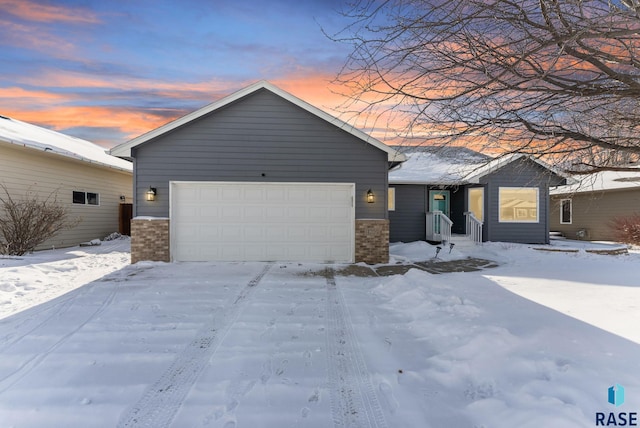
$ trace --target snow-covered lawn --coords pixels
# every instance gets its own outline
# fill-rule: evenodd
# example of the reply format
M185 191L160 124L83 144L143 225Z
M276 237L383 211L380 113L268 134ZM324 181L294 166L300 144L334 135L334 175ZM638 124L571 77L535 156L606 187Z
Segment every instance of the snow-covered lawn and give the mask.
M130 241L126 239L119 239L111 241L106 241L100 246L76 247L69 249L61 249L38 252L21 257L0 257L0 319L38 304L45 302L122 268L130 264Z
M596 412L640 412L640 319L638 315L640 255L611 256L539 252L514 244L488 244L469 253L500 262L500 267L477 272L434 275L414 269L402 276L360 278L334 275L324 265L267 263L141 263L127 266L126 240L100 246L40 253L17 260L0 259L0 301L5 315L44 294L46 302L0 320L0 427L127 427L131 426L214 427L596 427ZM607 403L607 388L617 383L626 387L626 403L617 408ZM394 247L397 259L424 257L424 248ZM465 255L455 250L440 257L453 258ZM89 283L49 301L54 293L61 294L83 283Z

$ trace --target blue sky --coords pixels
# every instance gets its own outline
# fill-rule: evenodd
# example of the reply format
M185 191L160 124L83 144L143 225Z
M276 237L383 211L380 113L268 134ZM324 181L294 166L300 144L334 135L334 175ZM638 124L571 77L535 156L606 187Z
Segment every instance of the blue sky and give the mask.
M349 53L349 46L331 41L322 32L322 28L331 33L343 28L346 22L340 13L347 3L336 0L280 0L270 1L248 0L225 1L213 0L160 1L154 0L82 0L56 1L0 0L0 40L2 72L0 76L0 114L43 126L93 141L108 147L121 143L258 80L265 79L325 110L330 110L342 101L328 87L328 82L336 75Z

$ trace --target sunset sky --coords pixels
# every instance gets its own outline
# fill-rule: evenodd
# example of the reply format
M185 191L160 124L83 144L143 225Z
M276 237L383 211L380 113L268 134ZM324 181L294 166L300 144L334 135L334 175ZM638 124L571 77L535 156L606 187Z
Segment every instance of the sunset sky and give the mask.
M344 99L331 91L329 82L340 69L349 53L349 45L331 41L321 32L335 33L347 23L339 12L346 2L338 0L176 0L74 0L62 1L0 0L0 43L1 47L0 114L53 129L109 147L119 144L263 78L328 112L338 116L335 109Z

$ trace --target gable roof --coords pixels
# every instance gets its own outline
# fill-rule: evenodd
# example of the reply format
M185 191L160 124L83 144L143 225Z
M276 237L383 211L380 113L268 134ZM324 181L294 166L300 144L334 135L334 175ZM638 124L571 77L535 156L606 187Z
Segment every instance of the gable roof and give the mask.
M521 159L527 159L539 165L543 168L560 177L563 178L569 182L573 182L573 179L568 175L562 171L550 165L535 157L523 154L513 153L496 158L485 164L469 172L465 179L467 183L479 183L479 179L501 168L506 165Z
M132 163L107 154L106 149L88 141L70 136L51 130L4 116L0 116L0 141L20 146L39 150L105 167L132 172Z
M489 161L489 157L465 148L451 147L442 148L431 146L419 146L415 147L402 147L403 152L408 155L408 160L398 167L389 172L389 184L418 184L451 185L461 184L469 170L480 167Z
M640 165L629 166L630 170L626 171L603 171L587 175L575 176L573 182L569 185L559 186L549 192L554 195L594 192L599 192L615 190L632 189L640 190Z
M389 175L389 184L449 185L476 184L483 177L507 165L520 159L528 159L538 164L553 173L567 180L571 180L566 174L536 158L522 154L510 154L494 158L488 156L463 147L440 147L424 146L426 147L409 148L404 153L410 152L409 159L397 168L391 171Z
M249 86L197 110L115 147L110 150L110 154L124 158L131 158L131 149L184 125L203 116L222 108L261 89L265 89L324 120L375 147L387 153L389 162L402 162L407 159L404 155L365 133L343 121L294 96L272 84L263 80Z

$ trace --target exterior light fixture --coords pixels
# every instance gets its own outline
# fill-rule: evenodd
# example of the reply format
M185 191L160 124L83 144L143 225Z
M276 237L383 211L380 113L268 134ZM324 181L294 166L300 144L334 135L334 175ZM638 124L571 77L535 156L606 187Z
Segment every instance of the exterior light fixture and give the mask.
M150 187L148 191L146 193L146 200L149 201L155 201L155 198L157 193L157 189L153 187Z
M375 194L371 191L373 190L369 189L366 194L366 198L368 203L374 203L375 201Z

